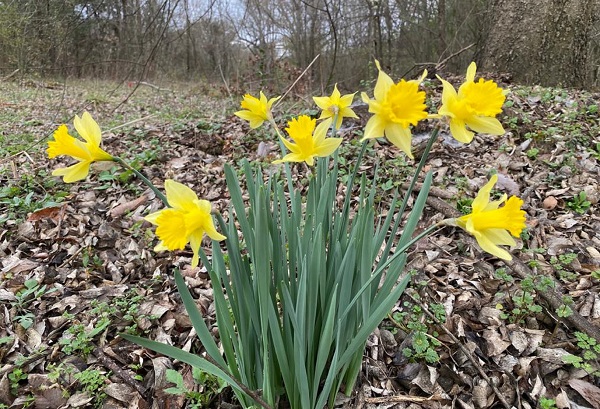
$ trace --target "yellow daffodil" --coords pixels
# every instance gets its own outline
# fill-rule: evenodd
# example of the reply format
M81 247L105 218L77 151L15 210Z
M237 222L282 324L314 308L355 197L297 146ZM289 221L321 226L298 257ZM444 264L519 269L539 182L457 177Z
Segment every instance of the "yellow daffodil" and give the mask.
M167 208L153 213L144 218L156 226L156 234L160 241L154 251L175 250L182 250L189 241L193 252L192 267L196 267L199 259L198 255L203 235L207 234L213 240L220 241L227 238L216 231L211 214L211 204L206 200L200 200L194 192L186 186L173 180L165 180L166 197L171 208Z
M79 161L77 164L64 168L55 169L52 173L53 176L63 176L64 183L70 183L87 178L91 163L98 161L110 161L114 160L112 156L100 148L101 138L101 131L98 125L88 112L84 112L81 118L76 115L74 119L74 127L85 142L75 138L69 134L67 126L63 124L54 132L54 140L48 142L47 154L51 159L61 155L67 155Z
M378 61L375 62L379 72L374 91L374 99L369 99L365 93L361 94L363 101L369 105L369 112L374 114L368 121L365 128L363 140L373 138L385 137L393 144L404 152L411 158L413 158L411 151L411 134L410 125L414 126L421 120L427 118L425 99L425 92L419 90L419 84L426 75L425 71L420 80L412 81L401 80L397 84L382 70Z
M352 103L355 93L342 96L337 88L337 84L335 84L332 94L328 97L313 97L313 99L316 104L322 111L321 115L319 119L330 119L329 126L337 114L337 118L335 128L339 129L342 124L343 118L347 117L350 118L359 118L350 107Z
M309 117L309 116L303 115L296 119L292 119L288 124L287 132L293 141L293 143L283 138L280 138L286 147L291 152L281 159L272 163L291 162L305 162L311 166L314 164L314 157L325 157L330 155L338 148L342 141L342 138L326 138L327 132L329 125L326 121L316 126L316 120Z
M459 87L458 94L452 85L438 76L443 85L442 100L442 105L439 111L440 115L449 117L450 132L456 140L465 143L471 143L475 132L496 135L501 135L505 132L502 126L495 116L502 111L502 106L505 100L505 92L492 80L485 81L481 78L475 83L476 64L472 62L468 68L465 82Z
M516 243L512 236L519 237L526 224L525 211L521 210L523 200L515 196L508 198L505 194L500 200L490 202L490 192L498 179L498 175L493 175L488 183L481 188L477 196L472 203L472 213L453 220L451 224L455 224L474 236L483 250L501 259L512 260L512 255L498 246L502 245L514 246ZM504 207L498 207L504 203Z
M247 93L243 98L241 105L242 110L235 112L235 115L245 120L249 121L249 125L253 129L260 127L264 121L268 121L272 119L272 115L271 111L272 105L281 97L272 98L268 100L262 91L260 91L260 98L257 98Z

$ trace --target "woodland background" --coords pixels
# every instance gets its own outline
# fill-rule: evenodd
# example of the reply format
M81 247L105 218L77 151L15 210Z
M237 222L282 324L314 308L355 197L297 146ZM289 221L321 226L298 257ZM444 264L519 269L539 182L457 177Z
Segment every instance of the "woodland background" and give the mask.
M0 2L0 75L4 78L17 75L59 79L94 78L125 81L202 80L223 85L229 92L269 86L279 90L288 86L318 56L300 85L311 90L323 90L337 80L343 88L354 89L367 79L375 58L396 75L414 75L427 67L432 74L440 71L463 72L469 61L476 60L485 70L511 74L511 79L518 83L585 88L598 87L600 80L600 0L190 0L13 0Z

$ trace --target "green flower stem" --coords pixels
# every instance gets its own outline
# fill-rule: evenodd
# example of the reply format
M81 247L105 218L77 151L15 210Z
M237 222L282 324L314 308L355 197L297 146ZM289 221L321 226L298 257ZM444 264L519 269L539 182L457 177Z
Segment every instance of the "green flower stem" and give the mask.
M415 184L428 158L429 154L434 142L436 141L440 130L440 125L437 125L432 132L424 151L406 192L405 200L403 202L400 210L398 214L402 215L406 207L408 200L414 189Z
M121 158L119 157L113 157L115 162L117 162L125 168L131 171L146 184L167 207L171 207L169 204L167 199L165 195L147 178L139 171L130 165Z
M349 208L352 195L352 189L354 185L354 182L369 142L370 141L366 140L362 143L361 149L358 155L353 169L347 184L346 192L344 202L342 213L343 215L347 215L349 211Z
M408 202L408 200L413 191L419 176L426 162L433 144L437 139L440 129L440 125L437 125L432 132L427 144L407 189L399 211L398 211L394 225L391 231L393 232L397 231ZM389 240L383 253L384 254L389 254L393 241L394 240Z

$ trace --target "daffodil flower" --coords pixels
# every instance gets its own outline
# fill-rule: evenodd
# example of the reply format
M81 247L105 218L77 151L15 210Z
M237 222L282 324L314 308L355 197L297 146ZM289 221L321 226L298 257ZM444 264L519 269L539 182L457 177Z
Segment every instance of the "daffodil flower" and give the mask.
M502 245L515 246L516 242L512 237L519 237L526 225L525 211L521 210L523 200L515 196L508 198L505 194L499 201L490 201L490 192L498 179L498 175L493 175L489 181L481 189L472 203L472 213L455 219L451 219L447 224L456 225L473 235L483 250L499 258L506 260L512 260L510 253L498 246ZM500 207L503 202L504 206Z
M63 176L64 183L72 183L86 178L88 174L91 163L98 161L111 161L115 159L112 156L100 148L101 138L101 131L98 125L88 112L84 112L81 118L76 115L74 119L74 127L85 142L75 138L69 134L67 126L63 124L54 132L54 139L48 142L47 154L51 159L61 155L65 155L70 156L78 161L78 163L69 167L56 169L52 173L53 176Z
M253 129L260 127L264 121L268 121L272 119L272 112L271 114L272 105L281 97L272 98L268 100L262 91L260 91L260 98L257 98L247 93L243 98L241 105L242 110L235 112L235 115L245 120L249 121L249 125Z
M391 143L413 158L411 151L411 134L410 125L415 126L421 120L427 118L425 99L425 92L419 90L419 84L426 75L426 70L419 80L407 81L403 79L396 83L381 69L379 62L375 61L379 72L374 91L374 99L369 99L366 93L361 94L363 101L369 105L369 112L374 114L367 122L362 140L381 137L385 136Z
M328 138L326 137L329 126L328 122L323 122L316 126L316 120L309 117L309 116L303 115L289 121L286 130L290 137L295 142L291 142L282 137L281 140L286 147L291 152L279 160L274 161L273 163L291 162L305 162L311 166L314 164L314 157L325 157L330 155L338 148L342 141L342 138Z
M190 188L178 182L168 179L165 183L166 196L170 207L153 213L144 218L156 226L156 234L160 241L154 250L158 251L171 250L182 250L188 242L193 250L192 267L197 267L199 259L198 255L204 233L212 239L218 241L225 240L225 236L216 231L211 214L211 204L206 200L200 200Z
M450 83L438 77L442 82L443 86L442 97L442 105L438 113L449 118L450 131L454 138L463 143L470 143L474 136L474 132L501 135L505 132L500 122L494 117L502 111L502 106L505 100L505 92L492 80L485 81L481 78L475 83L476 64L472 62L467 69L466 80L459 88L458 93Z
M335 129L339 129L342 124L343 118L347 117L350 118L359 118L350 107L352 103L355 93L342 96L337 87L336 83L330 97L313 97L313 99L316 104L322 111L321 115L318 119L330 119L329 126L337 114L337 121L336 119Z

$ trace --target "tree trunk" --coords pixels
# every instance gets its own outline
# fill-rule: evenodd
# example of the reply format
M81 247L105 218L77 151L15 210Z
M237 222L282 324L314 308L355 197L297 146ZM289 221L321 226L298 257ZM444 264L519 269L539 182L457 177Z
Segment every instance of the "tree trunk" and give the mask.
M510 73L517 82L549 86L560 85L570 87L587 87L592 77L593 69L589 61L590 41L594 12L599 0L495 0L489 16L490 30L483 48L483 69L493 71Z

